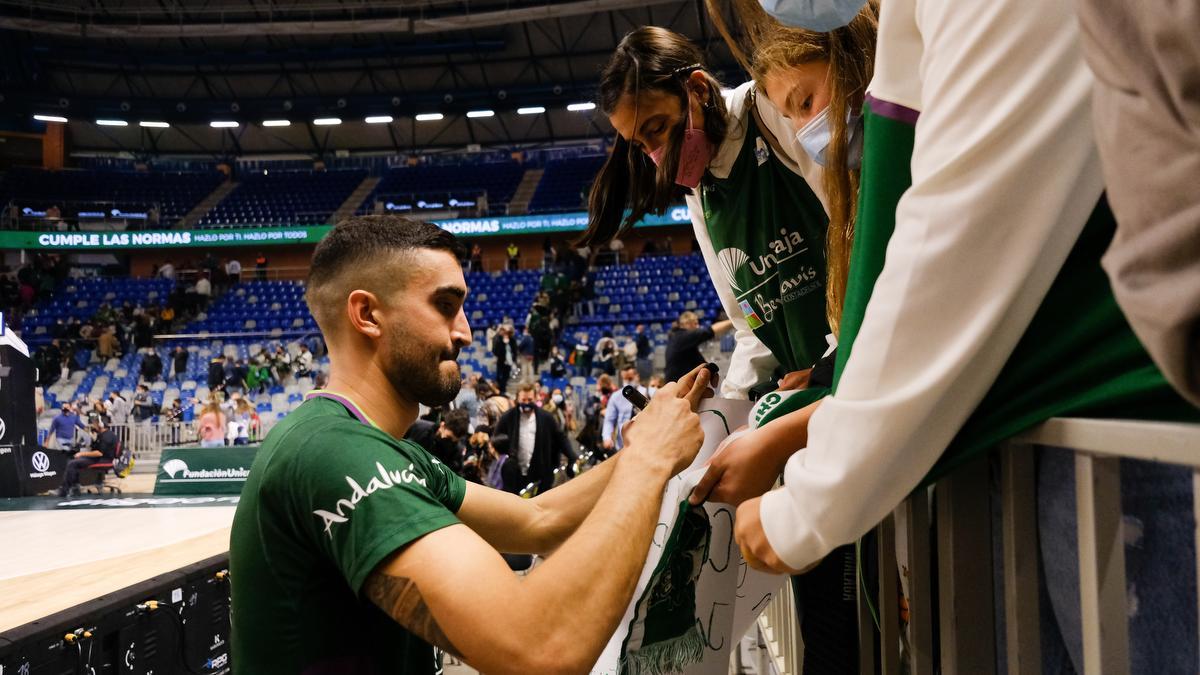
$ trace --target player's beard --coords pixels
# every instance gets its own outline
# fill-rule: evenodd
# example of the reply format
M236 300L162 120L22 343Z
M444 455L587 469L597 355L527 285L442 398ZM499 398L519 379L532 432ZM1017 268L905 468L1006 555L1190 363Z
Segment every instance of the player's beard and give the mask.
M457 362L458 348L447 350L446 345L423 345L406 330L400 328L392 333L393 337L386 353L385 373L395 390L428 407L438 407L455 399L461 387L461 376Z

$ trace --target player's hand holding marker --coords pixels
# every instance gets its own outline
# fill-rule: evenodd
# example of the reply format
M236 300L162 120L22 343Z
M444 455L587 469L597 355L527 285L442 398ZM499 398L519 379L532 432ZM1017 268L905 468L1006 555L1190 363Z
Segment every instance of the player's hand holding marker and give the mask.
M699 366L676 382L668 384L659 390L653 399L627 428L625 437L636 452L654 453L672 464L671 476L690 466L703 442L703 434L696 411L702 399L712 395L708 385L713 374L704 366Z

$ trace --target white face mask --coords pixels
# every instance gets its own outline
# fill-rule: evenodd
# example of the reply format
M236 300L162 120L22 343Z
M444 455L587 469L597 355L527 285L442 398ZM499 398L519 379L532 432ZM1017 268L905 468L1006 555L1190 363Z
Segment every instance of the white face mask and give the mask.
M820 166L825 166L827 149L832 139L832 133L829 123L829 106L817 114L802 128L796 132L796 140L810 157ZM859 130L859 118L847 113L847 128L850 135L847 162L848 168L857 169L861 163L862 143L862 136Z
M767 13L785 25L796 26L819 32L829 32L846 25L851 22L865 4L865 0L760 0L760 4Z

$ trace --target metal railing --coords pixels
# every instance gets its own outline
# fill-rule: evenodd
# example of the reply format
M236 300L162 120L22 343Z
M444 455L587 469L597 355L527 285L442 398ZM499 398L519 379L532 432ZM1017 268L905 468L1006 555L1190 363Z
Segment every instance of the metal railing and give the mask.
M998 465L1004 641L1008 674L1042 673L1037 502L1034 446L1061 448L1074 452L1084 673L1118 675L1130 673L1125 557L1120 481L1121 458L1178 465L1193 470L1194 512L1200 520L1200 425L1118 420L1055 418L1002 444L996 456L977 459L926 489L918 490L877 526L879 585L873 602L859 583L860 673L901 674L901 644L907 673L915 675L995 674L998 668L995 600L993 595L992 468ZM803 653L791 593L779 594L759 619L778 673L795 673ZM906 567L908 620L901 624L898 560ZM938 574L932 575L935 554ZM1200 576L1200 565L1189 572Z
M110 427L121 440L124 451L132 451L135 462L134 471L139 473L154 472L164 447L196 445L200 443L198 421L194 420L189 422L177 421L153 423L147 422L143 423L115 424ZM251 443L260 442L278 420L272 419L263 419L250 428L248 437Z

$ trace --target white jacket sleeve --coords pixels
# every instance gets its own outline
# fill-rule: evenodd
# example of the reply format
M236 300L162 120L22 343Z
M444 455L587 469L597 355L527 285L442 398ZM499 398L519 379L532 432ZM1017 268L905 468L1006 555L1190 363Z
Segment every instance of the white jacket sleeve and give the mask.
M725 278L716 256L713 244L708 234L701 200L698 195L688 195L686 199L695 234L710 276L724 311L734 326L735 346L727 372L722 374L719 395L724 398L747 399L749 390L756 385L769 379L779 363L768 348L755 336L748 324L730 287L718 281Z
M884 37L887 22L905 20L918 29L923 56L910 67L921 74L921 109L911 163L913 183L897 207L895 232L836 396L827 399L811 420L808 447L788 460L784 488L765 494L759 511L768 542L788 565L801 568L821 559L827 552L864 534L906 497L933 465L987 391L1029 323L1102 193L1102 180L1090 122L1091 74L1083 62L1072 3L1065 0L997 0L986 2L891 0L883 5L880 34ZM888 44L881 39L878 60L889 58Z

